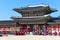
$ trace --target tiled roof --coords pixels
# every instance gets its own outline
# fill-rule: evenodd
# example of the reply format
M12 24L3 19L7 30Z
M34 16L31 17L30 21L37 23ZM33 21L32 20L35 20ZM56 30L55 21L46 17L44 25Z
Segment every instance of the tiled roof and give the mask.
M16 23L12 20L4 20L2 21L1 19L0 24L14 24Z
M47 7L43 7L39 6L41 7L32 7L20 8L14 8L13 10L20 12L24 12L35 11L42 10Z
M26 21L38 20L45 19L47 17L45 16L33 16L29 17L10 17L15 20Z
M60 18L52 18L52 19L48 21L48 24L60 24Z

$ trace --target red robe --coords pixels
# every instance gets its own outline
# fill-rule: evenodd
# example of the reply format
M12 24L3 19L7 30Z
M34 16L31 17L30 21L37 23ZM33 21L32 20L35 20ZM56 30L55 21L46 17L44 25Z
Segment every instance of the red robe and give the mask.
M55 37L57 34L56 30L54 33Z

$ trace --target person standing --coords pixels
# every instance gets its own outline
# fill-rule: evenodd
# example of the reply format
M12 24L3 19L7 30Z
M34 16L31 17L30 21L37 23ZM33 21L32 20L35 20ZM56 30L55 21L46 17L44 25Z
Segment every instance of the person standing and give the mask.
M9 32L8 27L5 28L6 36L8 36L8 30Z
M56 30L54 33L55 37L57 34Z
M4 36L4 32L5 28L3 26L1 30L2 30L2 36Z

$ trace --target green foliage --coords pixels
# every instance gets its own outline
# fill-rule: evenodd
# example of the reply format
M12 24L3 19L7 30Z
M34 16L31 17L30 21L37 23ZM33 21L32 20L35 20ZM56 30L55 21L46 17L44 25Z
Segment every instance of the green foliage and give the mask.
M10 28L10 30L20 30L19 27L15 27L17 28Z

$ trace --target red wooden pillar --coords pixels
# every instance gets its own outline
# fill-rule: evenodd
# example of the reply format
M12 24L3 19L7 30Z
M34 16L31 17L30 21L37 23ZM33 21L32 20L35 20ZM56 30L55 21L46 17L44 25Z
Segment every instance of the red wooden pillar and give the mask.
M27 29L28 27L28 22L26 27Z
M26 26L26 30L25 34L27 34L28 30L28 22Z

